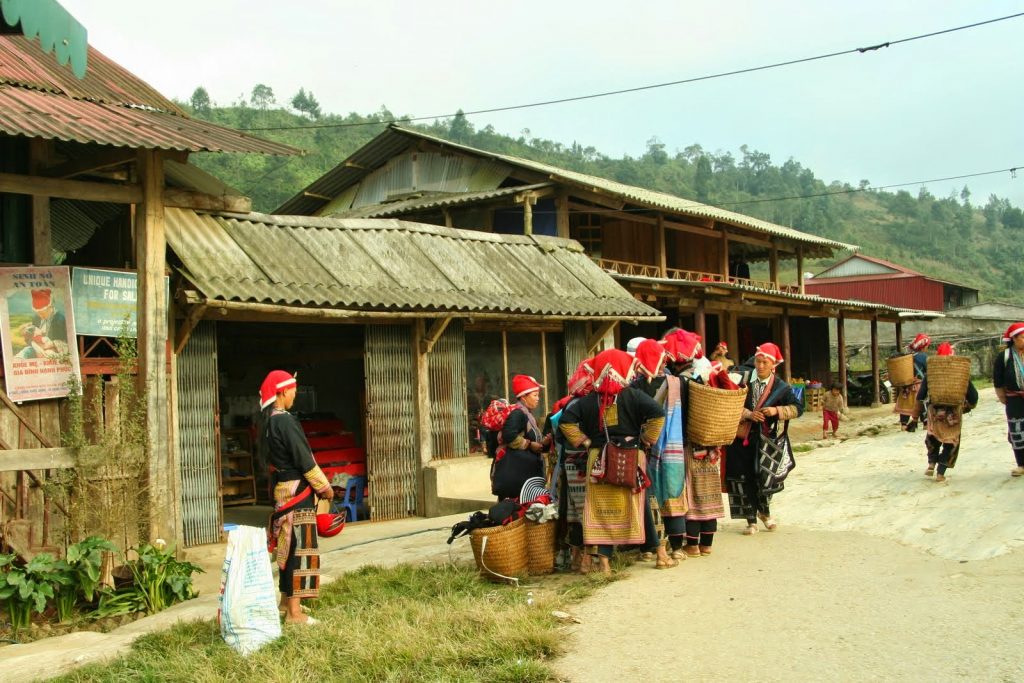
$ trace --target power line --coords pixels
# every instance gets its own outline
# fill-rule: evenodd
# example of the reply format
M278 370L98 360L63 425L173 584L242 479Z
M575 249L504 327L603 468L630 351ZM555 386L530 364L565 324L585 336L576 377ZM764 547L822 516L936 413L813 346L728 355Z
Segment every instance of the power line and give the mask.
M523 104L489 108L461 112L463 116L467 116L525 109L613 96L686 84L762 71L853 54L862 54L879 50L901 44L974 28L1024 16L1024 12L951 28L880 43L864 47L853 48L819 55L707 75L660 83L570 97L547 100ZM443 114L429 116L411 117L375 121L319 124L304 126L277 126L242 128L238 130L259 131L310 130L317 129L339 128L421 121L452 117L457 114Z

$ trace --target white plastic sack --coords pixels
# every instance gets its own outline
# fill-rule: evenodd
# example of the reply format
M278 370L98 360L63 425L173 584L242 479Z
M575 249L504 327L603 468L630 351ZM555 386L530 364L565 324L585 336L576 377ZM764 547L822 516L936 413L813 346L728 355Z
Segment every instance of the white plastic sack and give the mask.
M222 637L228 645L243 655L247 655L281 636L281 629L270 557L267 551L266 531L262 528L240 526L229 532L225 560L223 564L218 618Z

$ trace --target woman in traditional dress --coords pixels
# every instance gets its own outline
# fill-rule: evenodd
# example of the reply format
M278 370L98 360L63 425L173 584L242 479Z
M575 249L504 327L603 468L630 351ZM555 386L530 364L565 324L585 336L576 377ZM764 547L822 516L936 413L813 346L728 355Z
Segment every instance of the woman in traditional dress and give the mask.
M1016 322L1009 326L1002 338L1007 347L995 357L993 371L993 382L998 400L1004 404L1008 427L1008 440L1015 456L1016 466L1011 471L1011 476L1018 477L1024 475L1024 322Z
M680 559L685 559L681 552L669 555L658 533L658 516L663 524L664 535L671 541L674 537L680 548L685 530L685 500L682 489L685 479L683 468L683 425L680 403L680 378L665 374L665 365L670 357L666 350L666 345L652 339L646 339L636 348L637 376L632 385L654 399L666 412L666 427L648 455L647 468L653 486L644 492L645 540L641 555L642 561L656 561L656 568L670 568L677 565Z
M635 359L623 350L609 349L594 357L595 391L566 407L560 421L560 429L571 446L588 450L587 473L592 472L605 444L610 440L620 447L633 448L653 445L660 435L664 421L664 411L653 399L641 391L629 386L634 374ZM602 573L610 573L610 558L615 545L636 545L644 543L643 491L635 491L631 488L595 482L588 476L584 508L583 530L584 542L587 546L596 545ZM645 469L644 458L637 460L641 468Z
M914 354L913 364L914 368L914 384L902 387L897 387L897 396L894 405L894 412L900 415L901 428L908 431L914 431L916 427L916 420L911 426L911 418L917 410L917 397L922 381L925 376L927 367L927 350L931 344L930 336L920 332L908 346L908 351Z
M565 408L593 390L593 374L592 359L586 359L580 362L568 382L568 394L557 402L552 410L552 419L558 464L556 481L559 506L559 524L564 526L564 542L571 550L571 570L588 574L590 567L590 555L584 551L582 522L584 511L587 472L586 468L587 452L585 448L577 448L567 442L557 425L561 420Z
M517 401L514 409L509 414L501 431L501 442L505 450L499 450L494 467L493 491L500 499L519 498L524 484L529 479L545 476L543 453L550 443L551 436L542 436L542 431L533 413L539 403L539 393L542 386L533 377L526 375L516 375L512 381L512 389Z
M763 487L759 471L758 452L761 440L765 436L776 438L786 422L802 415L803 407L790 386L775 373L776 367L784 361L777 345L769 342L757 346L754 358L754 370L749 376L747 397L736 440L727 448L726 465L726 484L729 495L730 512L733 519L745 519L747 523L744 535L753 535L758 531L757 518L761 519L767 529L772 532L778 525L771 517L769 503L773 492Z
M928 392L928 378L926 374L921 384L917 398L917 409L910 419L915 423L925 409L925 403L927 399L927 434L925 440L928 464L924 474L931 477L934 473L936 483L946 481L946 470L955 467L958 456L962 426L962 416L974 408L978 401L978 391L969 380L963 401L955 405L945 405L931 401ZM937 347L937 356L953 355L954 351L950 343L944 342Z
M274 370L268 374L260 388L261 406L264 416L261 432L261 447L268 457L276 512L286 508L288 512L273 520L271 532L277 539L276 556L280 574L279 581L281 603L286 623L315 624L316 620L303 613L301 603L302 598L315 598L319 597L320 563L317 536L315 495L327 500L333 499L333 490L328 480L313 458L312 451L298 419L288 411L294 403L297 387L296 377L280 370Z

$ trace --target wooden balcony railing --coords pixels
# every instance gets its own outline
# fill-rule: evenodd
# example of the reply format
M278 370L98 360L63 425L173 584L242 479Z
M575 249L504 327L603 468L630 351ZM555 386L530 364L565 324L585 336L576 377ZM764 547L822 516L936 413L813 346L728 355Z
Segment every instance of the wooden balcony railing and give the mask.
M738 278L716 273L693 270L667 268L664 275L658 266L649 264L641 264L602 258L598 258L594 261L604 270L625 276L646 277L674 280L685 282L733 284L775 292L788 293L799 293L799 287L795 285L780 285L769 281L746 278Z

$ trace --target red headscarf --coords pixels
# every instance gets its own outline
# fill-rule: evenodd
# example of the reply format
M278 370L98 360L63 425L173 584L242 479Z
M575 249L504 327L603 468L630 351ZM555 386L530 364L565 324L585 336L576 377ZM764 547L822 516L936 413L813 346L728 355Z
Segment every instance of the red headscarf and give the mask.
M952 356L955 352L953 346L948 342L943 342L938 345L937 350L937 355L942 356Z
M544 386L531 376L521 374L513 376L512 383L512 391L516 398L520 398L529 393L540 390Z
M762 356L772 361L775 366L776 366L784 362L783 356L781 351L777 345L771 342L766 342L756 347L755 353L755 357Z
M652 378L656 377L662 368L667 355L664 345L653 339L646 339L638 345L635 354L638 364L637 370Z
M568 381L568 393L572 396L580 397L592 392L594 385L594 374L593 359L589 358L580 362L573 374Z
M669 354L675 362L680 362L691 361L697 358L703 357L703 352L700 335L688 331L683 329L677 329L666 336L664 341Z
M616 396L631 382L635 374L636 358L624 351L616 349L607 349L594 357L595 378L594 387L599 395L599 424L603 429L605 411L614 401Z
M931 340L929 336L923 333L919 333L909 345L909 348L914 351L922 351L928 348L931 344Z
M1008 327L1002 338L1002 341L1007 343L1011 342L1013 338L1024 331L1024 322L1015 322Z
M260 404L261 410L266 408L275 402L278 393L282 392L289 387L297 384L296 378L292 375L282 370L272 370L266 377L261 385L260 392Z

